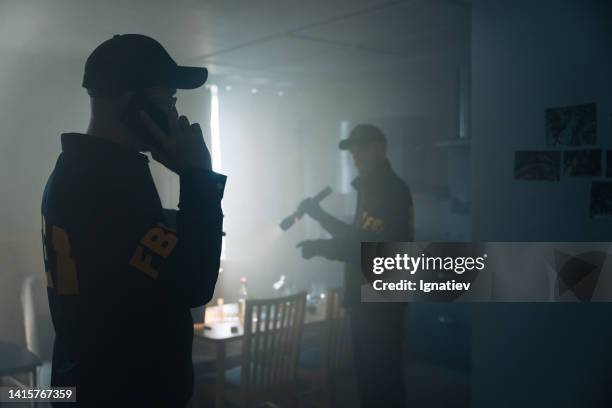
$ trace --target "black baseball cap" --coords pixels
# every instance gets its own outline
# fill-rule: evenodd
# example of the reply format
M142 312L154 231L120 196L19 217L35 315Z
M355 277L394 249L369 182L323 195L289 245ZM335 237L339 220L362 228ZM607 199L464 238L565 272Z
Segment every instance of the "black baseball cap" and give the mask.
M375 142L379 142L386 143L386 138L382 131L374 125L368 124L359 124L352 129L349 135L350 136L339 143L339 148L342 150L348 150L355 146L365 146Z
M96 92L113 95L118 95L126 91L132 91L153 86L162 86L179 89L195 89L204 84L208 75L207 69L202 67L179 66L170 56L160 43L148 36L137 34L116 35L100 44L91 54L86 61L82 87Z

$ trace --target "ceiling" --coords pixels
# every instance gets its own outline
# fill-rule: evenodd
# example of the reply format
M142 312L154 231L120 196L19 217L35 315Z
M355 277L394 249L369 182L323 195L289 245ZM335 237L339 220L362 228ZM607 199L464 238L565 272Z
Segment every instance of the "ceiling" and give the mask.
M368 75L384 75L395 72L405 72L422 61L434 58L455 58L466 51L469 43L470 2L458 0L320 0L306 1L284 0L177 0L173 1L151 0L57 0L49 1L25 0L0 0L0 52L7 51L55 54L84 60L96 45L116 33L138 32L150 35L159 40L180 64L203 64L209 68L212 77L263 84L267 82L290 85L295 82L318 80L340 81L357 80Z

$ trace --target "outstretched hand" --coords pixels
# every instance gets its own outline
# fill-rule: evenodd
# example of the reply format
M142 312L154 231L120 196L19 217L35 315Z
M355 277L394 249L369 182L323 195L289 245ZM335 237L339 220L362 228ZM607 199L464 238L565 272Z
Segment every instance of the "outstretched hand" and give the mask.
M296 248L301 248L302 252L302 257L305 259L309 259L320 254L319 247L320 249L319 240L303 240L296 245Z

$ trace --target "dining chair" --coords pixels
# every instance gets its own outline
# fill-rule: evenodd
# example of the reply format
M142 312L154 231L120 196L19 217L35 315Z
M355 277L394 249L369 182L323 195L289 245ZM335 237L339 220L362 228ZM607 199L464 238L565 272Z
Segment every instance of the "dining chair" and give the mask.
M44 274L37 274L26 277L22 285L20 297L24 320L25 336L27 348L44 362L36 371L36 378L33 379L38 386L45 387L49 387L51 380L51 366L55 333L48 304L46 282Z
M338 288L326 289L326 299L324 327L319 346L306 349L300 352L298 374L300 379L312 383L316 389L320 390L322 395L321 401L324 407L335 406L335 380L336 376L346 370L352 364L352 354L350 336L350 321L348 315L342 305L342 289Z
M23 383L17 379L13 377L9 376L0 377L0 387L9 387L13 389L27 392L29 386ZM23 402L0 402L0 408L13 408L34 407L38 408L37 404L40 403L31 402L27 405ZM50 407L50 405L45 405L45 407Z
M224 400L242 407L248 407L258 403L275 402L283 406L297 406L297 376L298 360L305 315L306 292L302 292L294 295L270 299L247 300L245 305L244 336L242 340L241 365L225 371ZM215 392L214 381L208 381L203 389L209 395ZM213 377L215 381L214 374L210 373L209 378Z

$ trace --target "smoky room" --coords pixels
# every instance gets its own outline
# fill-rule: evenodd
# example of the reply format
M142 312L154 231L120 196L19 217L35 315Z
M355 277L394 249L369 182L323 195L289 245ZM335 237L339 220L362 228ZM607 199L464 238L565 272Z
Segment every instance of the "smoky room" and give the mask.
M612 407L612 207L612 3L608 0L173 0L0 0L0 407L34 407L479 408Z

